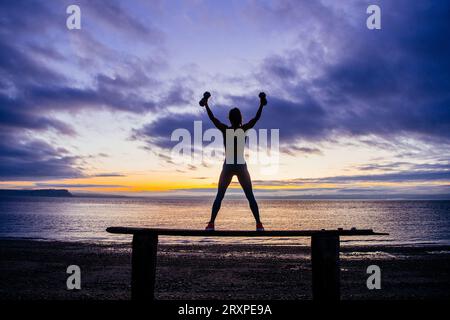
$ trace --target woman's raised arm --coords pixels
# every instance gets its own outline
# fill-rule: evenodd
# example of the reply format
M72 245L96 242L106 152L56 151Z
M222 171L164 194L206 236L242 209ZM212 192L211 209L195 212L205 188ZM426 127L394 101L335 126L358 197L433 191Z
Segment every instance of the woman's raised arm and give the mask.
M209 118L213 123L216 127L216 128L220 130L224 130L226 129L226 125L222 123L215 117L210 108L208 104L208 102L206 102L204 106L205 106Z
M263 108L267 103L266 97L264 93L260 93L259 98L260 96L260 104L257 112L254 118L252 119L247 123L242 126L244 131L254 127L254 126L260 118L261 117Z

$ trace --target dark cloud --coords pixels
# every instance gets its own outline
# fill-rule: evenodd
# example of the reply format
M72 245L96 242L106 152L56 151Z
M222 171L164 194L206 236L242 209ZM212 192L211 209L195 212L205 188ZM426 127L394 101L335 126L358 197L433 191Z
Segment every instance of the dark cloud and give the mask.
M422 171L430 170L428 171L437 170L450 170L450 163L446 162L438 163L428 163L418 164L409 162L401 161L396 162L376 163L367 164L356 167L356 169L363 171L398 171L402 169L408 169L412 171L416 171L417 170Z
M91 177L125 177L125 175L123 174L111 172L112 173L102 173L91 175Z
M88 108L97 110L101 108L138 113L148 112L161 105L165 107L185 103L190 91L182 86L176 81L172 84L168 81L164 84L157 78L156 71L167 64L152 51L152 57L145 60L129 53L125 55L119 48L113 48L101 41L101 36L116 36L119 30L126 41L133 41L130 35L137 36L151 48L158 50L163 37L162 32L155 29L149 21L142 22L116 1L83 1L76 3L82 7L83 20L93 24L89 32L70 33L65 27L65 8L72 3L67 1L56 4L50 4L44 1L22 1L1 2L0 9L5 14L1 21L0 44L0 111L13 121L24 128L35 129L37 123L47 122L41 126L50 126L63 133L67 132L67 127L47 115L53 112L77 111ZM78 64L79 74L74 76L64 68L55 68L53 64L62 62L75 68ZM144 93L157 87L161 94L150 97ZM88 85L80 85L80 76L91 79ZM96 22L106 27L100 30L95 27ZM22 115L29 119L22 121L17 120ZM59 36L59 42L52 41ZM11 114L13 109L19 115ZM40 37L35 37L37 29ZM98 70L108 70L107 74ZM32 116L40 119L33 120ZM67 37L71 42L67 43Z
M190 171L195 170L197 170L197 166L189 164L187 166Z
M69 184L39 183L37 183L33 184L37 187L48 188L115 188L126 187L122 185L102 184L81 184L73 183Z
M6 181L11 180L33 180L69 178L83 177L82 171L77 165L77 157L69 156L66 151L52 146L46 142L38 139L20 138L16 135L0 134L0 180Z
M269 95L269 103L264 109L263 114L259 122L254 129L266 128L264 129L280 129L280 143L285 144L295 142L299 137L313 141L317 141L330 134L333 128L324 109L316 99L305 92L303 96L296 101L281 98ZM253 97L230 97L233 106L238 106L244 111L244 122L249 120L255 116L259 103L257 96Z
M324 119L326 115L322 108L313 100L306 99L298 104L287 100L270 97L270 105L265 108L260 122L256 125L255 129L276 129L280 128L280 142L285 145L289 143L294 143L298 137L299 131L304 137L314 140L320 139L325 132L329 130ZM171 141L171 136L174 130L179 128L188 130L193 138L194 136L194 121L202 120L202 126L203 132L208 129L214 128L207 116L205 111L202 108L201 113L166 113L154 121L142 127L135 130L133 136L134 138L143 140L152 145L164 148L171 148L179 141ZM244 122L248 121L255 116L258 106L259 101L257 96L252 98L244 97L229 96L228 98L232 101L232 106L239 106L243 113ZM212 106L215 116L224 123L228 123L228 112L230 108L222 105ZM297 149L303 152L320 154L320 150L316 148L303 148L294 146L290 146L291 150ZM286 151L288 147L282 149ZM211 142L205 142L206 145Z
M254 185L281 186L299 186L312 183L335 183L340 184L360 182L413 182L436 181L448 181L450 178L450 170L404 170L406 171L378 174L354 175L347 175L317 178L303 178L283 180L258 180L254 181Z
M372 134L387 137L398 135L408 135L420 138L431 138L450 141L450 64L445 57L450 56L450 47L447 40L450 36L450 27L445 21L450 20L450 4L446 2L424 4L401 1L392 2L382 1L381 5L383 9L383 23L381 31L370 31L361 27L348 36L348 45L336 62L325 65L321 76L312 81L311 86L319 93L331 119L330 123L340 132L352 135L367 135ZM338 111L332 112L332 107Z
M191 91L176 81L172 84L170 80L162 83L156 73L167 65L160 55L164 41L163 33L152 25L150 20L143 21L124 6L128 3L116 1L77 1L82 9L82 27L90 32L70 32L65 28L66 8L71 1L51 2L34 0L0 1L2 16L0 20L0 132L9 138L2 142L0 152L2 159L0 180L77 177L82 174L72 157L59 155L49 146L41 145L43 151L38 151L37 140L29 139L30 135L39 135L49 130L71 137L77 134L72 125L57 118L57 114L68 114L87 109L94 110L108 110L144 114L162 105L167 107L186 103ZM123 53L124 46L113 47L105 41L105 37L117 38L126 43L140 40L149 50L149 58L140 58L131 52ZM158 94L150 92L157 88ZM24 154L28 147L30 153Z
M71 125L53 118L43 115L34 113L24 108L22 104L16 100L3 97L0 95L0 129L17 130L17 129L44 130L53 129L60 133L68 135L75 135L75 131Z
M269 101L257 128L279 128L282 150L293 150L299 141L320 142L345 137L368 139L368 145L383 147L383 139L399 146L402 137L415 138L443 148L450 143L450 41L450 3L444 2L423 4L404 1L377 1L382 8L382 31L368 30L365 25L367 3L356 3L348 12L328 8L321 4L313 4L309 1L299 2L286 1L272 6L257 4L258 17L267 16L267 21L279 21L279 17L283 16L282 24L291 27L298 26L301 39L299 47L267 57L256 74L262 89L266 88ZM169 114L139 130L141 138L162 147L171 147L170 134L174 128L192 128L196 115L183 116ZM213 110L222 121L226 122L226 112L232 106L238 106L244 112L244 120L252 117L257 107L257 98L248 96L228 96L229 107L213 106ZM361 12L355 22L346 17L352 10Z
M343 176L339 176L319 179L324 182L355 182L359 181L384 182L400 182L423 181L448 181L450 178L450 171L418 171L410 171L394 173L367 175Z
M201 120L203 119L199 117L199 114L185 113L178 114L168 113L164 115L138 129L134 130L132 138L139 140L143 140L150 145L155 145L162 148L170 148L179 142L177 141L171 141L171 136L173 131L179 128L188 130L193 138L194 125L194 121ZM207 121L203 121L203 130L213 127Z
M280 151L287 154L292 156L296 156L300 153L302 153L308 155L312 154L315 155L321 155L323 154L321 150L317 148L304 147L300 147L295 145L289 145L281 148Z
M85 9L86 15L91 15L90 19L95 19L95 21L104 25L106 30L120 33L127 37L133 37L140 41L153 41L162 42L164 39L162 32L152 25L150 20L142 21L131 15L121 3L113 1L92 1L86 0L80 2L80 6Z
M450 36L450 6L449 2L429 3L413 3L406 1L376 1L382 8L382 31L370 31L365 26L366 15L358 14L356 19L349 19L352 13L341 10L334 11L319 4L287 1L270 8L264 8L270 22L282 14L284 23L294 26L296 21L299 28L308 29L311 35L301 33L300 49L291 50L284 54L277 54L266 59L259 74L261 84L270 84L283 94L291 96L290 101L299 108L301 104L296 99L307 98L307 104L313 102L326 113L305 114L304 122L311 121L323 140L336 135L364 136L376 135L389 139L393 136L408 135L418 138L450 142L450 65L449 61L450 47L448 40ZM278 111L286 114L284 126L279 126L292 137L309 139L318 137L309 131L304 132L303 124L289 120L291 116L296 117L292 109L286 108L275 99L275 106L280 105ZM364 13L367 3L361 2L354 6L353 11ZM331 51L332 61L318 47ZM305 25L305 18L309 21L310 25ZM305 72L305 65L311 68ZM307 71L312 74L305 77Z

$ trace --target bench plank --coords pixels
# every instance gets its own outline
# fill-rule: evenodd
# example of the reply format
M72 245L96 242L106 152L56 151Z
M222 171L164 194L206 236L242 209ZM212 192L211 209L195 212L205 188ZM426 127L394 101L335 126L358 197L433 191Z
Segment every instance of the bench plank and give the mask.
M341 229L331 230L279 230L261 231L229 230L209 231L189 229L171 229L149 228L119 227L110 227L106 229L108 233L121 234L153 234L169 236L179 236L222 237L300 237L298 236L309 237L318 234L322 234L342 236L375 235L389 235L386 233L377 233L370 229L349 229L345 230Z

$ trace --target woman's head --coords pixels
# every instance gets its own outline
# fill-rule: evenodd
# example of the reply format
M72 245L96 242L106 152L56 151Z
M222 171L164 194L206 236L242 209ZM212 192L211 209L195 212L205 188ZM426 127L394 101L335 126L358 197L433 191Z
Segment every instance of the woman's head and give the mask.
M234 108L229 111L229 118L230 122L233 127L238 127L242 125L242 115L239 109L238 108Z

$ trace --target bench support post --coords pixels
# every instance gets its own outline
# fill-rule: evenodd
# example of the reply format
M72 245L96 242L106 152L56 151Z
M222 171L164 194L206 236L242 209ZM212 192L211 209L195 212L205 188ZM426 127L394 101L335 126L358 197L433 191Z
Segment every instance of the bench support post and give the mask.
M340 272L339 253L340 247L338 235L326 235L316 234L311 237L311 250L312 272L312 282L313 300L318 301L340 301Z
M158 235L154 232L149 234L133 234L132 251L132 270L131 293L131 299L134 300L147 300L145 301L154 300L154 293L156 269Z

